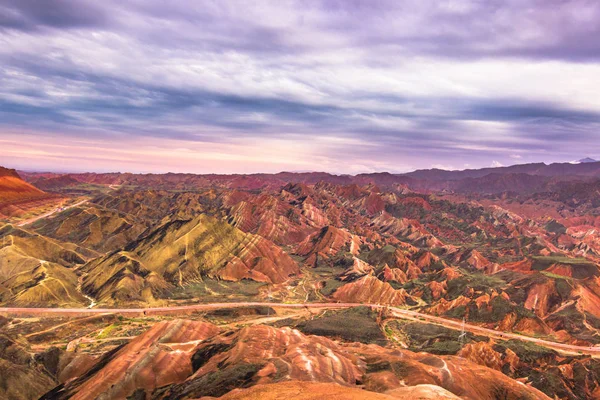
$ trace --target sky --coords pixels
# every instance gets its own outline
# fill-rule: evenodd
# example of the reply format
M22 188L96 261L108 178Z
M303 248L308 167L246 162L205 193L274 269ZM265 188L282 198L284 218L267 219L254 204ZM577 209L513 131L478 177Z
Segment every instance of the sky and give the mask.
M594 0L459 0L331 0L273 1L79 0L0 0L0 165L19 169L53 171L242 173L292 171L322 171L351 174L384 171L398 173L423 168L463 169L537 162L562 162L600 156L600 4Z

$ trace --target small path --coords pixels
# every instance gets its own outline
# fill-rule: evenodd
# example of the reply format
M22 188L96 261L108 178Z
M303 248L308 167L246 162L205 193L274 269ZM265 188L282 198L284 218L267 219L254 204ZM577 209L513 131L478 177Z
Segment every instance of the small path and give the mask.
M40 220L48 217L53 215L58 212L62 212L72 208L76 207L85 203L89 201L90 200L86 199L66 207L60 207L56 208L51 211L35 217L22 221L16 224L16 225L20 227L24 226L29 225Z
M44 330L40 331L33 332L26 335L23 335L27 338L43 334L74 323L80 323L80 322L100 317L101 315L93 315L88 317L80 318L74 320L68 321L64 323L52 326L51 327ZM107 313L103 315L109 315L111 314Z

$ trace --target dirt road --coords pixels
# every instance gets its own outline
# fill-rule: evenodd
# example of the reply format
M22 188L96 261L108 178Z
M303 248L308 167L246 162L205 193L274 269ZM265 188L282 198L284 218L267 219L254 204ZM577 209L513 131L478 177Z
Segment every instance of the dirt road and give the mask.
M23 226L31 224L41 219L47 218L48 217L58 212L66 211L67 210L76 207L85 203L89 201L88 198L77 203L70 205L66 207L60 207L56 208L49 212L40 215L20 222L15 225L19 226Z
M514 333L494 330L470 324L455 320L439 317L393 307L389 307L391 314L395 317L403 319L410 319L416 321L425 322L442 326L456 330L463 330L478 335L501 340L511 340L511 339L529 342L558 351L563 352L577 354L586 354L594 356L600 356L600 347L594 347L578 346L560 343Z
M214 303L183 306L148 308L124 308L120 309L98 308L93 309L71 308L0 308L0 315L16 317L31 316L56 316L79 317L97 314L142 315L169 315L212 310L224 308L234 308L264 306L279 308L329 309L341 309L366 306L376 309L387 309L393 318L407 319L434 324L457 330L464 330L471 333L496 339L505 340L511 339L529 342L564 353L585 354L596 356L600 356L600 347L592 347L569 345L514 333L498 331L450 319L425 314L410 310L376 304L340 303L318 303L294 304L259 302L247 302L245 303Z

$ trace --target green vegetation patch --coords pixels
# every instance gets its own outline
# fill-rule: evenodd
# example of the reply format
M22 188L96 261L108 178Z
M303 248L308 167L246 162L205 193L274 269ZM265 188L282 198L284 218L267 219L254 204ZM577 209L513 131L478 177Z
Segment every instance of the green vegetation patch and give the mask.
M215 310L209 311L204 315L208 320L235 319L246 316L266 316L271 315L273 316L277 314L273 308L266 306L250 306L252 307L229 308L220 308Z
M395 320L389 322L386 327L386 333L390 336L402 339L411 351L422 351L434 354L445 355L455 355L462 347L462 345L471 342L487 341L487 338L466 332L463 338L460 337L462 332L437 325L417 322Z
M501 296L496 296L490 303L491 307L479 309L474 302L469 303L468 307L469 309L468 313L470 321L483 322L497 322L502 320L507 314L514 313L517 315L518 319L525 318L537 318L534 312L510 301Z
M547 269L556 263L570 267L573 277L577 279L583 279L600 275L600 271L597 264L584 258L572 258L561 255L554 255L550 256L536 256L532 257L533 264L531 269L542 271Z
M322 282L322 288L318 291L325 296L331 296L337 289L345 284L345 282L343 282L337 279L329 279Z
M202 282L198 282L173 289L168 297L177 300L196 299L203 302L228 301L236 301L253 297L258 296L260 288L266 285L265 283L248 280L244 280L233 282L205 278Z
M585 387L585 383L583 382L579 385L575 385L574 390L566 386L563 380L564 378L560 370L556 366L543 371L539 371L529 367L525 375L533 386L547 395L552 398L570 399L577 398L586 398L585 394L580 397L573 397L571 393L576 393L580 387Z
M101 330L97 336L97 339L105 339L111 337L111 336L118 328L120 324L121 323L114 323Z
M588 324L595 329L600 329L600 320L588 312L584 313L580 312L574 304L573 304L554 313L547 317L546 322L552 325L556 331L562 329L570 333L574 337L578 339L587 341L596 344L600 343L600 338L592 331L588 328Z
M476 291L480 291L486 293L491 293L492 289L499 291L507 286L507 282L495 275L486 275L482 273L469 273L461 269L463 276L457 278L452 280L448 281L448 288L447 292L450 299L455 299L466 292L467 290L471 288Z
M546 224L544 228L548 231L556 234L559 235L565 234L567 229L566 227L555 220L552 220Z
M396 248L391 245L387 245L383 247L369 251L362 252L359 256L360 259L374 266L378 266L386 264L390 265L394 265L395 261L395 256Z
M386 345L387 341L386 337L381 330L377 322L377 313L366 307L357 307L341 311L327 312L324 316L311 320L303 321L297 324L296 328L306 334L310 334L335 338L339 338L346 341L372 344Z
M520 360L527 363L537 363L544 360L556 358L558 354L556 351L540 346L534 343L518 340L509 340L498 343L493 346L493 349L501 353L505 353L507 348L516 353Z

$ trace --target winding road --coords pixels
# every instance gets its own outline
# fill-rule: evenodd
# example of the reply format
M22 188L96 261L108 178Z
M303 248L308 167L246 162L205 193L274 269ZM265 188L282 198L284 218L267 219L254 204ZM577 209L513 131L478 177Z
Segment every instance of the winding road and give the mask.
M264 306L278 308L333 309L343 309L364 306L379 310L388 310L388 316L399 319L405 319L433 324L456 330L463 330L478 335L501 340L518 340L532 343L564 353L583 354L600 357L600 347L579 346L560 343L514 333L498 331L454 320L394 307L377 304L343 303L297 303L293 304L261 302L240 302L236 303L214 303L180 306L149 308L90 308L86 309L80 308L0 308L0 315L16 317L35 316L51 316L82 317L99 314L138 315L170 315L226 308L236 308Z
M65 207L60 207L56 208L51 211L29 219L20 222L15 225L20 226L25 226L33 223L39 220L49 217L58 212L62 212L72 208L76 207L85 203L89 201L89 199L86 199Z

